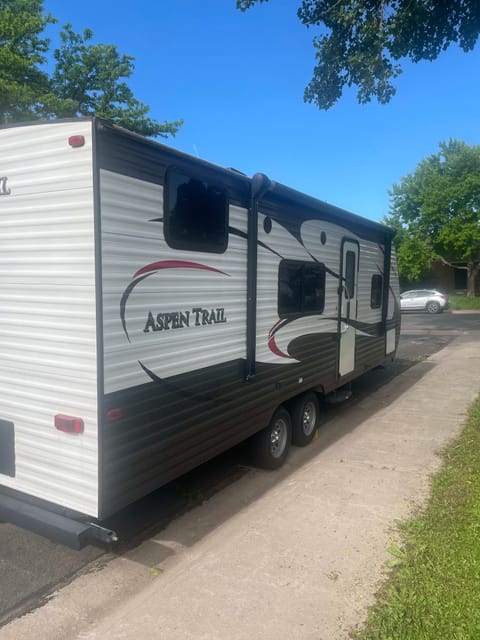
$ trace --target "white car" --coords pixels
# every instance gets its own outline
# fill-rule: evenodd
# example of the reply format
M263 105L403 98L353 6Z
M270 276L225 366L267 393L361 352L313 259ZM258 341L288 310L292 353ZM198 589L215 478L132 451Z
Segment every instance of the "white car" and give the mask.
M411 290L401 294L400 299L401 311L425 311L429 313L440 313L449 307L449 298L444 294L435 290Z

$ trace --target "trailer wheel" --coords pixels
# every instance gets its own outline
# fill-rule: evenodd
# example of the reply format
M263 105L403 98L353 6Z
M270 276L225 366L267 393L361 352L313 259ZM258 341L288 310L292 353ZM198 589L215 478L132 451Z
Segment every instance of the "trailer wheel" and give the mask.
M320 411L318 397L314 392L310 391L303 394L294 400L291 406L292 426L292 443L297 446L305 446L311 443L315 435L318 425Z
M292 428L290 414L284 407L279 407L273 415L269 425L264 429L256 434L252 439L253 455L254 461L256 465L262 468L272 470L280 468L284 463L287 457L291 442L291 438Z

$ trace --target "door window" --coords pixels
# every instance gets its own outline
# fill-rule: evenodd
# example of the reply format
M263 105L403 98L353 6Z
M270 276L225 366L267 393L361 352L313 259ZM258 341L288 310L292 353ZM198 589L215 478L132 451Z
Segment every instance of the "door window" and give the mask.
M355 252L349 250L346 252L345 261L345 283L347 298L351 300L355 295L355 285L356 263L356 257Z
M378 274L373 274L371 282L371 309L377 309L381 307L382 298L383 280L382 276Z

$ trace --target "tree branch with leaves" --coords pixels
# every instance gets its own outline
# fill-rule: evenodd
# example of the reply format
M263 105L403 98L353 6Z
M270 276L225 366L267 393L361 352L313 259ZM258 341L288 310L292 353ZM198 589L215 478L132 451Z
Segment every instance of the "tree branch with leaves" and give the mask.
M304 93L304 101L316 104L320 109L327 110L339 101L346 87L357 87L357 98L360 103L366 103L375 98L382 104L389 102L396 93L394 81L402 72L401 61L407 59L416 62L423 60L434 60L453 43L457 43L463 51L468 52L474 48L480 33L480 1L470 0L303 0L297 12L298 19L308 28L317 27L323 32L313 39L316 63L313 72L313 76ZM237 8L244 12L257 3L269 0L237 0Z
M94 115L108 119L118 125L149 137L165 137L176 134L183 120L160 123L148 117L149 107L136 99L125 80L132 75L134 67L132 56L120 54L115 45L91 44L93 34L90 29L85 29L82 34L75 33L70 24L66 24L60 34L61 46L54 51L55 66L50 85L52 94L61 100L61 106L57 107L63 116L90 116Z
M6 123L37 118L42 112L41 98L48 89L49 78L42 69L49 49L49 40L41 36L46 26L56 21L50 14L43 14L43 0L37 0L0 0L0 123Z
M160 122L148 116L150 107L139 101L134 95L126 81L134 72L134 57L120 53L114 44L93 44L93 31L86 29L80 34L75 33L69 23L60 31L61 45L51 53L49 40L40 36L47 25L56 23L56 19L49 14L43 14L43 0L0 0L0 119L4 124L41 118L96 116L107 118L115 124L149 137L166 137L175 135L184 120ZM54 62L53 72L49 75L44 70L44 65L50 52Z

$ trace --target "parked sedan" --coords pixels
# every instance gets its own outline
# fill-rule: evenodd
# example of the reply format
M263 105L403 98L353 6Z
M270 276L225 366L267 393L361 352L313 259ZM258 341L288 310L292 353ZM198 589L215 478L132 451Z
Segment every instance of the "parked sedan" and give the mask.
M448 296L435 290L411 290L401 294L400 298L401 310L404 311L425 311L429 313L440 313L449 307L449 301Z

